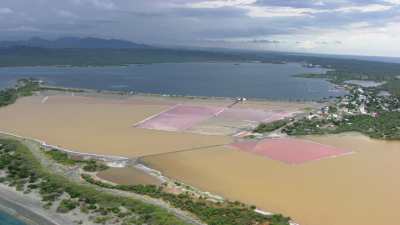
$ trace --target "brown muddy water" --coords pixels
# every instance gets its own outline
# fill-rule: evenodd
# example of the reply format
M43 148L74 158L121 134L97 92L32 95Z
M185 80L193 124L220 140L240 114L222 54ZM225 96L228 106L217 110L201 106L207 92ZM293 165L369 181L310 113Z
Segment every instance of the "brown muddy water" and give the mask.
M0 131L7 132L44 141L49 144L68 149L82 152L118 156L133 157L170 152L214 145L222 145L230 143L232 138L221 135L203 135L181 132L169 132L136 128L132 125L166 110L177 104L203 105L210 106L225 106L231 104L233 100L225 99L200 99L141 96L122 97L110 94L93 94L89 96L73 96L65 94L46 93L46 95L28 97L20 99L13 105L0 108ZM298 110L313 104L308 103L294 103L253 101L238 104L234 107L272 109L285 109Z
M145 157L143 161L168 176L204 190L232 199L254 204L267 211L278 212L292 217L302 225L371 225L382 224L386 225L397 224L400 219L400 215L397 211L400 200L400 142L375 141L357 134L340 135L306 138L317 142L351 150L355 152L351 155L321 160L293 166L222 146L178 153L174 153ZM126 102L121 100L75 96L50 96L47 100L41 96L18 99L16 104L0 109L0 130L46 141L49 144L89 153L135 157L214 145L223 145L232 142L230 137L167 132L134 128L133 124L167 109L176 102L149 101L149 98L135 98ZM115 178L114 182L150 182L145 175L126 170L113 170L104 172L107 179ZM209 104L199 100L197 104ZM271 106L255 105L262 108ZM245 105L238 105L235 107L248 107Z
M83 152L108 155L131 157L177 151L201 146L225 144L230 142L231 138L222 136L208 136L185 133L178 133L143 129L132 127L135 123L169 108L172 104L166 104L155 101L149 101L146 97L123 101L112 99L75 96L51 96L47 98L40 96L21 98L11 106L0 108L0 130L26 137L35 138L60 147Z
M400 219L398 208L400 201L400 142L389 142L373 140L358 134L346 134L340 135L305 138L317 142L351 150L355 152L355 154L306 163L301 165L293 166L224 147L150 157L146 157L144 161L153 168L160 170L167 176L177 179L206 191L212 192L233 200L239 200L250 204L254 204L267 211L279 212L290 216L302 225L356 225L397 224Z
M146 185L160 185L163 183L158 179L150 175L149 175L143 171L133 167L125 167L123 168L110 168L97 174L98 177L105 180L118 184L131 185L137 185L141 184Z

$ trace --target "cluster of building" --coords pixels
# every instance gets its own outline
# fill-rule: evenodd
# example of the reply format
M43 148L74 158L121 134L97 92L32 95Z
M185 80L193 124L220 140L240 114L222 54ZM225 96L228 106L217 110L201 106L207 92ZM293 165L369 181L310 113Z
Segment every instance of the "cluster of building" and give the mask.
M315 119L322 119L335 120L339 121L343 119L344 116L355 115L369 115L373 117L379 116L379 113L386 112L400 111L400 102L399 98L385 93L377 93L377 90L364 88L355 86L346 86L350 93L350 94L342 97L337 100L334 105L322 107L319 111L311 113L306 117L310 120Z
M347 95L340 99L340 100L337 105L338 106L338 110L341 114L354 115L365 115L374 112L369 112L367 104L368 105L369 104L374 97L373 97L366 91L360 87L356 88L354 88L350 90L351 95Z

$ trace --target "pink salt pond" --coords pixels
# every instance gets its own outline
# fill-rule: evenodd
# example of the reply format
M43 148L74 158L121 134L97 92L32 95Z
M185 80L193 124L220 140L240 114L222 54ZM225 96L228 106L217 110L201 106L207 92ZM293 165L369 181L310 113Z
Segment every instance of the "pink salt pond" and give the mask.
M251 127L254 123L265 122L269 122L289 117L297 112L276 111L272 110L268 111L256 109L235 109L223 107L201 106L197 106L178 104L167 110L152 116L134 125L136 127L140 128L179 132L182 131L187 131L191 129L196 130L196 126L200 126L200 130L207 133L207 129L214 131L213 128L223 127L223 129L231 128L235 129L236 126L240 126ZM205 130L201 126L208 121L209 123ZM233 129L232 134L237 131Z
M224 108L214 107L205 107L197 106L181 105L177 105L172 108L166 111L145 120L136 125L137 127L141 128L161 130L170 131L183 131L188 129L199 123L204 121L214 116Z
M274 139L266 139L259 141L251 141L239 142L231 144L230 146L238 149L244 151L256 154L267 157L271 159L280 161L289 164L301 164L306 162L318 160L326 158L335 157L351 153L350 151L344 150L310 141L288 138L278 138Z

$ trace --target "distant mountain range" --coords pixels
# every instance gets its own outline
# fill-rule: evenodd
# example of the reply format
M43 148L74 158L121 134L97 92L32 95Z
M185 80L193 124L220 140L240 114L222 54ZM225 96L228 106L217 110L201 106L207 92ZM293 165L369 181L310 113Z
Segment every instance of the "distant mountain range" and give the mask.
M263 63L279 63L292 62L333 69L336 71L329 74L355 79L365 79L370 76L374 80L388 80L400 75L400 63L393 63L388 60L375 57L363 57L297 53L281 52L222 49L194 49L159 47L135 43L128 41L113 39L66 37L54 40L48 40L40 38L34 38L24 41L0 41L0 67L25 66L103 66L138 64L161 63L194 62L221 62L240 63L257 61Z
M138 44L133 42L115 39L105 39L88 37L88 38L67 37L61 38L54 40L48 40L41 38L35 37L28 40L22 41L0 41L0 48L5 48L19 46L29 47L52 48L56 49L67 48L92 49L126 49L151 48L151 46L142 44Z

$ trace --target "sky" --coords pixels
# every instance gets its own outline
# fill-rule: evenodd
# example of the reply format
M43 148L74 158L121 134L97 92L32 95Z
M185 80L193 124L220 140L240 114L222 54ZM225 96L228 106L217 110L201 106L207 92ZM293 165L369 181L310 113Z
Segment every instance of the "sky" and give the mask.
M0 0L0 40L21 40L36 36L51 39L68 36L88 37L115 38L133 41L139 43L168 46L187 46L232 48L319 53L391 56L400 57L400 0Z

